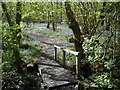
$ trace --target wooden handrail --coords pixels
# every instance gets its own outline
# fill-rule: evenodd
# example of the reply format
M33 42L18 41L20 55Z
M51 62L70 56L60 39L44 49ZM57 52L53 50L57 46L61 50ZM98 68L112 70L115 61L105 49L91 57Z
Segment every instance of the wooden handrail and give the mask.
M73 50L63 49L65 52L75 55L78 55L79 53L80 52L71 51Z
M63 66L65 66L66 56L66 52L72 54L76 56L76 73L78 80L80 77L80 61L79 52L74 51L62 48L62 47L55 45L54 44L55 52L55 59L57 62L57 49L61 49L63 52Z
M62 49L60 46L54 45L55 48Z
M63 50L68 53L75 55L78 55L80 53L78 52L67 49L65 49L59 46L55 45L54 46L55 48Z

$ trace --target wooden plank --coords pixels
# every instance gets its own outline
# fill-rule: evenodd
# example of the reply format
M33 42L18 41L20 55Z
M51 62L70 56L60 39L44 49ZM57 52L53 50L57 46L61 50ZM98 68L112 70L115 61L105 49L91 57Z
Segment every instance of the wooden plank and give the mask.
M56 62L57 61L51 60L45 59L47 60L41 60L41 63L46 63L42 65L39 63L38 65L39 71L42 77L42 79L44 83L47 87L49 90L53 90L53 89L66 86L73 85L77 84L77 80L76 79L72 74L70 70L64 69L66 68L56 66L56 65L60 65ZM50 64L52 65L49 65Z
M66 49L63 50L66 51L66 52L74 55L78 55L79 52L74 51Z
M60 75L61 74L61 72L58 73L56 72L57 74L51 73L51 72L49 72L44 69L44 70L41 70L41 76L42 76L43 82L47 88L49 88L49 90L52 90L58 88L58 87L64 87L64 86L75 85L77 84L77 80L76 80L72 78L72 76L70 74L68 74L64 76L64 75L62 76L62 75ZM57 74L59 74L58 76ZM64 71L62 72L63 73ZM56 70L54 72L55 72ZM65 70L66 71L66 70ZM65 72L66 73L66 72ZM73 80L72 80L73 79Z
M54 45L55 48L64 50L65 52L70 53L76 55L78 55L79 52L74 51L66 49L61 48L60 46Z
M59 46L55 45L53 46L58 49L63 49Z
M57 48L55 46L55 61L57 61Z
M76 81L72 82L70 82L62 85L58 85L53 87L49 87L49 90L55 90L61 87L64 87L72 85L74 86L78 84L78 82ZM62 88L62 90L63 90L63 89Z
M66 57L66 53L63 49L63 66L65 66Z
M81 74L80 70L80 66L81 62L80 61L80 57L79 52L74 51L66 49L64 49L56 45L54 45L55 49L55 60L57 60L57 49L62 49L63 51L63 66L65 66L65 61L66 57L65 59L66 55L65 57L66 52L72 54L76 56L76 75L78 80L80 80L80 72Z

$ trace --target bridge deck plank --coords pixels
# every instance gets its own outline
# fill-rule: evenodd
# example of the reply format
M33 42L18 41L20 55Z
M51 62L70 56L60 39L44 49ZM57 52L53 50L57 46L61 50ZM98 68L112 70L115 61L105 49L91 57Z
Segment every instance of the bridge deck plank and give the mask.
M50 59L46 60L42 60L41 63L41 64L38 65L39 71L42 77L43 81L48 88L51 88L63 86L72 85L73 83L73 85L77 83L75 78L72 74L70 70L65 69L59 65L56 61L52 60L48 60Z

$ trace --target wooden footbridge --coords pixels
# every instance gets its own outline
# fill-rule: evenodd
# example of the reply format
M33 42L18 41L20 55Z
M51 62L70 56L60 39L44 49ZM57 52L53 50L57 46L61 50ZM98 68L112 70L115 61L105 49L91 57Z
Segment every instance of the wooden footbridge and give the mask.
M78 90L74 87L73 86L77 85L78 82L76 81L79 79L80 73L80 63L79 56L79 52L72 51L67 49L64 49L58 46L54 45L54 58L53 60L47 59L41 60L40 64L38 66L40 75L41 75L44 86L44 89L51 90ZM72 71L69 70L62 67L63 66L67 65L66 64L65 62L66 60L66 53L70 53L76 56L76 76L72 75ZM58 49L62 50L63 53L63 57L62 66L57 62L58 60L58 52L57 54Z

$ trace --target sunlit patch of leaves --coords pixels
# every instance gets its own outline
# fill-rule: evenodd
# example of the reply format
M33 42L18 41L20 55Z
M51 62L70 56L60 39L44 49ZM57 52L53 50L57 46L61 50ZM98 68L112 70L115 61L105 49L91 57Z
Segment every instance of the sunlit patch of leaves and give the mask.
M120 81L119 79L117 79L111 78L109 73L104 73L100 74L94 74L87 79L84 80L82 84L83 84L86 89L94 85L95 86L99 88L106 89L112 89L117 88L115 90L119 88L120 86L119 87Z

